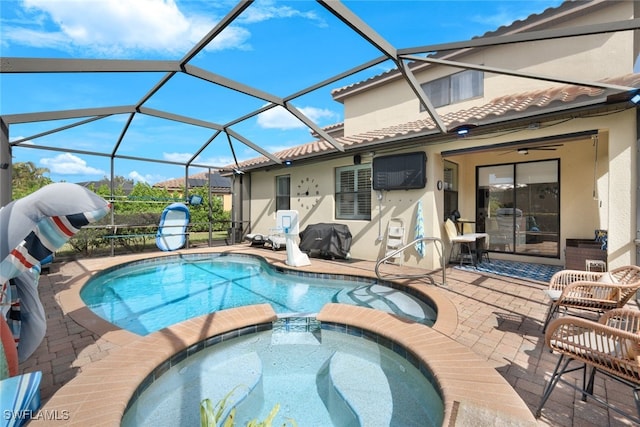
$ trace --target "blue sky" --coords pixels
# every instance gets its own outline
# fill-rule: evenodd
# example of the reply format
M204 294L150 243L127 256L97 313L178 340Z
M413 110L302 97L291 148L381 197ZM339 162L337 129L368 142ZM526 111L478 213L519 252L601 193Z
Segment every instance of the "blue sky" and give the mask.
M2 57L133 59L175 60L181 58L237 4L232 1L174 0L1 0L0 5L0 47ZM255 1L234 23L193 60L191 64L279 97L287 96L382 55L314 1ZM561 0L475 1L343 1L342 3L397 49L469 39L560 4ZM136 104L166 73L77 73L73 74L0 74L0 114L9 114L130 105ZM109 157L84 154L95 151L111 153L126 123L128 115L115 115L64 131L28 140L28 144L39 147L62 147L72 152L15 147L13 151L13 162L31 161L38 167L49 168L52 181L80 182L98 180L110 174ZM266 102L178 73L144 106L223 125L263 106ZM137 114L118 150L121 155L171 161L185 161L213 135L211 130ZM273 109L231 128L260 147L272 152L312 141L309 129L280 109ZM293 104L322 128L343 121L342 105L332 100L330 91L388 70L392 63L387 62L293 100ZM115 159L115 174L150 184L185 175L184 167L160 163ZM223 167L234 162L225 136L221 134L200 155L196 163ZM10 128L10 141L27 138L80 121L75 119L15 125ZM237 141L232 142L238 161L260 156L257 152ZM190 175L203 170L191 167Z

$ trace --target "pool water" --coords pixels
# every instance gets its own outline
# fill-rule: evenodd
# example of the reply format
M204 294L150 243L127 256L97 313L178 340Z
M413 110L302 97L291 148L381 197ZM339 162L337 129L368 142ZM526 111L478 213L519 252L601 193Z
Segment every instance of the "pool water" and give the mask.
M272 425L282 425L290 419L296 422L286 424L309 427L342 426L418 426L422 427L441 426L445 409L440 395L423 374L404 358L387 348L367 339L325 329L291 332L275 329L239 337L205 348L169 369L146 388L126 412L121 425L125 427L199 425L199 406L202 399L209 398L214 405L231 393L225 407L225 414L235 405L237 411L235 425L245 425L252 420L264 421L276 404L281 405Z
M335 302L365 306L394 313L428 325L433 325L436 317L435 310L428 304L415 297L369 279L339 280L282 273L259 258L241 255L227 255L187 256L160 258L130 264L107 270L91 278L80 292L81 298L94 313L119 327L141 335L145 335L188 319L224 309L268 302L279 316L316 314L326 303Z

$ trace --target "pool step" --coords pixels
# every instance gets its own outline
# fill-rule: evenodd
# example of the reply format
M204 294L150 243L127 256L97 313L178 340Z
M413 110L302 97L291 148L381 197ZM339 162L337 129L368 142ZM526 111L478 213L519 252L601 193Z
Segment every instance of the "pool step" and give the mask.
M392 417L394 410L393 401L393 394L386 374L378 364L344 352L335 352L329 362L329 380L337 395L344 401L344 405L350 408L354 413L359 425L365 426L382 425L391 425ZM337 403L333 401L332 406L336 407ZM371 394L374 389L376 394Z
M337 293L333 302L368 307L404 316L419 322L429 324L434 322L436 315L432 307L415 297L396 289L385 286L375 284L361 286L351 289L344 289Z
M382 353L376 357L372 353L366 357L352 354L347 351L336 351L328 362L329 383L338 397L355 413L361 426L381 425L422 426L436 426L440 424L438 414L442 414L441 399L434 389L413 383L397 380L398 374L403 373L412 368L407 362L391 362ZM376 390L373 399L371 390ZM333 406L338 407L334 398ZM417 370L415 375L421 375Z

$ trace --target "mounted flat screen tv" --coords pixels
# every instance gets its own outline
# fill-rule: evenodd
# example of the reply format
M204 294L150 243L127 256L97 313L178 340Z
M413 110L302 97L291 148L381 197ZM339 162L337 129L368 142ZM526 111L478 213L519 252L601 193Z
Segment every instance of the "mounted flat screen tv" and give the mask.
M426 185L426 164L427 158L424 152L409 153L376 157L372 160L373 176L373 190L403 190L424 188Z

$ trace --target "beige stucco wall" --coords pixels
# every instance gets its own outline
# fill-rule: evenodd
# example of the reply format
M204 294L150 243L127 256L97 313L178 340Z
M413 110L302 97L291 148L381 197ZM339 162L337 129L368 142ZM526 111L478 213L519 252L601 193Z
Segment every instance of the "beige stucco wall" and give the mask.
M265 233L275 226L275 179L277 175L289 174L291 179L291 209L299 211L301 231L309 224L325 222L334 222L347 225L353 236L352 249L351 253L354 258L375 260L385 252L384 241L379 238L384 237L390 218L398 217L402 218L407 229L407 241L413 240L413 233L417 200L422 196L426 231L427 236L439 231L429 219L435 217L436 208L432 192L426 193L422 190L413 190L385 192L379 206L376 192L372 191L372 217L370 221L356 220L336 220L334 199L335 183L335 168L353 164L353 157L348 155L343 158L317 164L313 164L252 173L252 194L251 223L253 232ZM428 179L427 188L433 189L435 168L432 160L428 159ZM409 251L406 256L406 261L418 262L417 252ZM300 192L306 192L308 182L311 187L310 196L298 196L298 185L301 185ZM418 147L407 151L419 151ZM372 161L366 158L362 163ZM316 188L320 195L315 195Z
M417 200L422 199L426 235L443 239L449 251L448 242L443 227L443 192L436 189L437 181L443 179L443 160L439 152L476 146L480 140L484 144L512 142L598 129L598 156L596 165L594 140L589 137L564 143L557 151L531 151L527 157L502 151L460 155L447 158L460 166L460 210L462 215L473 218L475 214L475 168L479 165L489 165L550 158L561 158L561 259L545 258L545 262L563 265L565 238L592 238L595 228L609 229L609 261L611 266L635 264L635 189L636 185L635 132L635 110L631 110L604 116L576 119L535 130L526 130L501 136L497 134L491 137L456 139L436 146L408 147L403 152L423 151L427 152L427 187L423 190L383 191L380 205L373 190L371 221L356 221L334 220L335 167L354 164L351 155L321 163L296 166L252 173L251 185L252 203L250 218L253 232L266 233L275 226L275 176L289 173L291 180L291 208L299 212L302 231L307 225L323 222L335 222L347 225L353 235L352 254L354 258L376 260L384 253L384 238L389 220L397 217L403 219L407 231L406 242L413 240ZM436 253L430 245L426 257L421 260L413 249L406 250L403 260L405 264L433 268L439 266ZM307 191L308 182L311 196L300 196L296 193ZM384 155L390 152L376 152L376 155ZM531 256L531 261L541 261Z
M632 31L614 33L545 41L522 43L475 50L471 53L454 59L458 61L569 79L594 81L609 77L621 76L632 72L635 59ZM355 96L344 98L345 136L429 117L426 112L420 112L418 99L404 80L395 80L369 91L361 91ZM439 115L484 104L500 96L544 88L558 84L540 80L485 73L484 97L478 98L437 109ZM597 22L607 22L628 19L633 16L633 2L611 2L610 6L591 15L579 17L552 28L588 25ZM419 82L427 82L462 70L449 67L432 66L427 70L415 74Z

